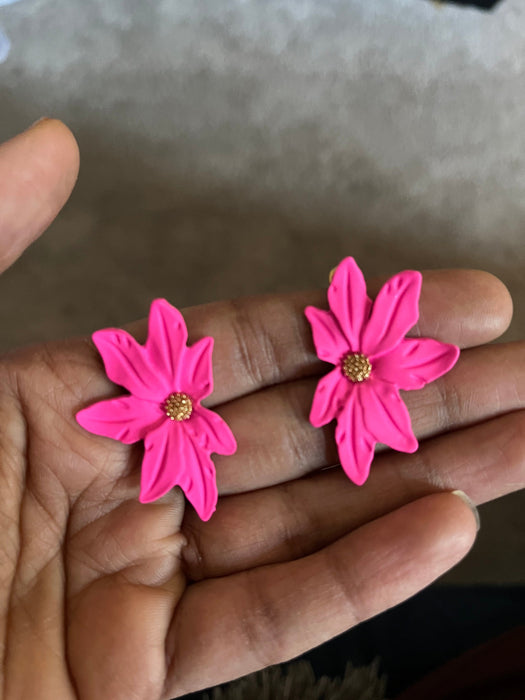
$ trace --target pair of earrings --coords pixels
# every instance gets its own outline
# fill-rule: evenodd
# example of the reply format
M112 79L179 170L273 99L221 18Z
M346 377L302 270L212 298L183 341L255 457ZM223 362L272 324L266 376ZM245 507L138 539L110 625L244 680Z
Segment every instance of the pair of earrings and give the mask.
M316 389L309 420L316 428L337 420L335 435L342 467L352 481L360 486L367 480L376 443L383 443L396 450L410 453L417 450L418 443L412 431L409 413L398 391L418 389L449 371L459 358L459 348L432 339L404 337L418 320L422 274L411 270L399 273L386 282L373 303L367 294L364 276L352 257L343 260L333 273L328 291L329 311L307 306L305 313L312 327L314 344L319 358L334 365L333 369L320 380ZM212 360L213 338L205 337L188 347L186 325L180 312L163 299L156 299L150 307L147 342L143 346L123 330L111 329L97 331L92 338L103 360L108 379L128 390L129 395L96 403L76 414L77 422L90 432L129 444L143 440L145 451L142 463L140 501L146 503L160 498L176 485L180 486L202 520L207 521L215 511L218 495L212 453L231 455L236 451L236 441L229 427L218 414L202 406L201 401L213 391Z

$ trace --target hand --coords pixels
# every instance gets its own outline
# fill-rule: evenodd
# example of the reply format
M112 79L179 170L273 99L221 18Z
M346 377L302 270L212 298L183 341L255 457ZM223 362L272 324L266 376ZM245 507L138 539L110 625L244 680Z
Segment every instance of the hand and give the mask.
M462 558L474 542L477 524L469 507L449 491L463 488L478 504L524 486L525 382L522 344L484 345L504 332L511 317L511 302L505 287L488 273L469 271L425 272L418 333L465 347L458 364L445 378L405 396L421 446L413 456L383 450L375 459L368 482L361 488L351 484L340 469L321 470L337 462L332 426L316 431L307 419L317 378L325 370L314 355L310 329L302 311L307 304L323 305L324 292L300 293L213 304L184 311L192 342L206 334L215 336L214 366L216 390L209 403L230 424L240 447L233 457L216 458L220 496L217 513L202 524L177 488L155 504L143 505L138 502L142 445L130 447L86 433L74 420L76 411L96 401L123 393L106 380L100 359L89 338L16 351L2 358L0 371L1 615L5 699L151 700L178 696L293 657L416 593ZM51 220L65 201L77 175L78 155L72 135L58 122L46 121L0 148L0 254L5 268ZM141 342L146 338L144 322L130 329Z

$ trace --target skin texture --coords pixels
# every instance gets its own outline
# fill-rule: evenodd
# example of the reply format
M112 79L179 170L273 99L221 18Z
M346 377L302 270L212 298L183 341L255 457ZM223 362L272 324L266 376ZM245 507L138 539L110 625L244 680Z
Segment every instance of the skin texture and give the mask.
M184 310L191 343L206 335L215 336L214 369L216 391L206 402L230 424L240 447L234 457L217 457L219 509L208 523L202 523L177 489L153 504L138 503L142 445L128 446L87 433L73 420L76 411L96 401L123 394L103 374L101 360L89 338L53 343L9 353L0 360L0 636L2 659L2 699L163 700L234 678L294 656L413 595L464 557L475 539L476 521L469 507L450 491L463 488L478 504L522 487L525 479L525 367L523 344L487 345L507 328L513 310L507 290L493 275L474 271L435 271L424 273L419 324L412 332L464 347L458 365L446 376L420 391L404 394L421 447L413 456L380 450L364 487L352 486L339 468L323 469L337 462L332 424L316 431L307 420L316 381L327 368L316 358L304 309L306 305L327 306L324 291L223 302ZM0 148L0 262L5 269L59 212L74 184L79 164L75 140L63 124L48 119ZM128 329L142 342L146 338L144 321ZM373 295L384 280L374 280L368 288Z

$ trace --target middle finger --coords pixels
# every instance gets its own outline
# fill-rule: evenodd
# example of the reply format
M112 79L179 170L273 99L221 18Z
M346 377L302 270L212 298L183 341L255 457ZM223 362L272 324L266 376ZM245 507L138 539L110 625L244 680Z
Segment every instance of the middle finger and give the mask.
M236 400L218 409L237 437L238 450L232 457L215 456L219 492L221 496L254 490L293 480L318 469L339 463L334 434L334 422L318 430L309 423L308 416L318 377L303 379L272 387ZM418 391L402 392L410 413L415 434L420 439L485 420L496 415L525 407L525 373L523 361L525 354L525 343L518 342L501 345L490 345L464 351L452 371Z

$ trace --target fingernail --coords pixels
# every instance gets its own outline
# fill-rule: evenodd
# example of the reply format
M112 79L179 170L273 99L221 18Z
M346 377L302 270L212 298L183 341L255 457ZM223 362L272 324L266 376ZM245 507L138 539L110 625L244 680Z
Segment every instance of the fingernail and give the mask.
M454 490L451 494L460 498L470 509L474 516L476 523L476 528L478 532L480 528L480 519L479 512L476 506L466 493L460 490Z
M28 130L32 129L33 128L42 122L47 120L50 118L46 116L42 116L44 117L41 117L31 124L27 129Z

